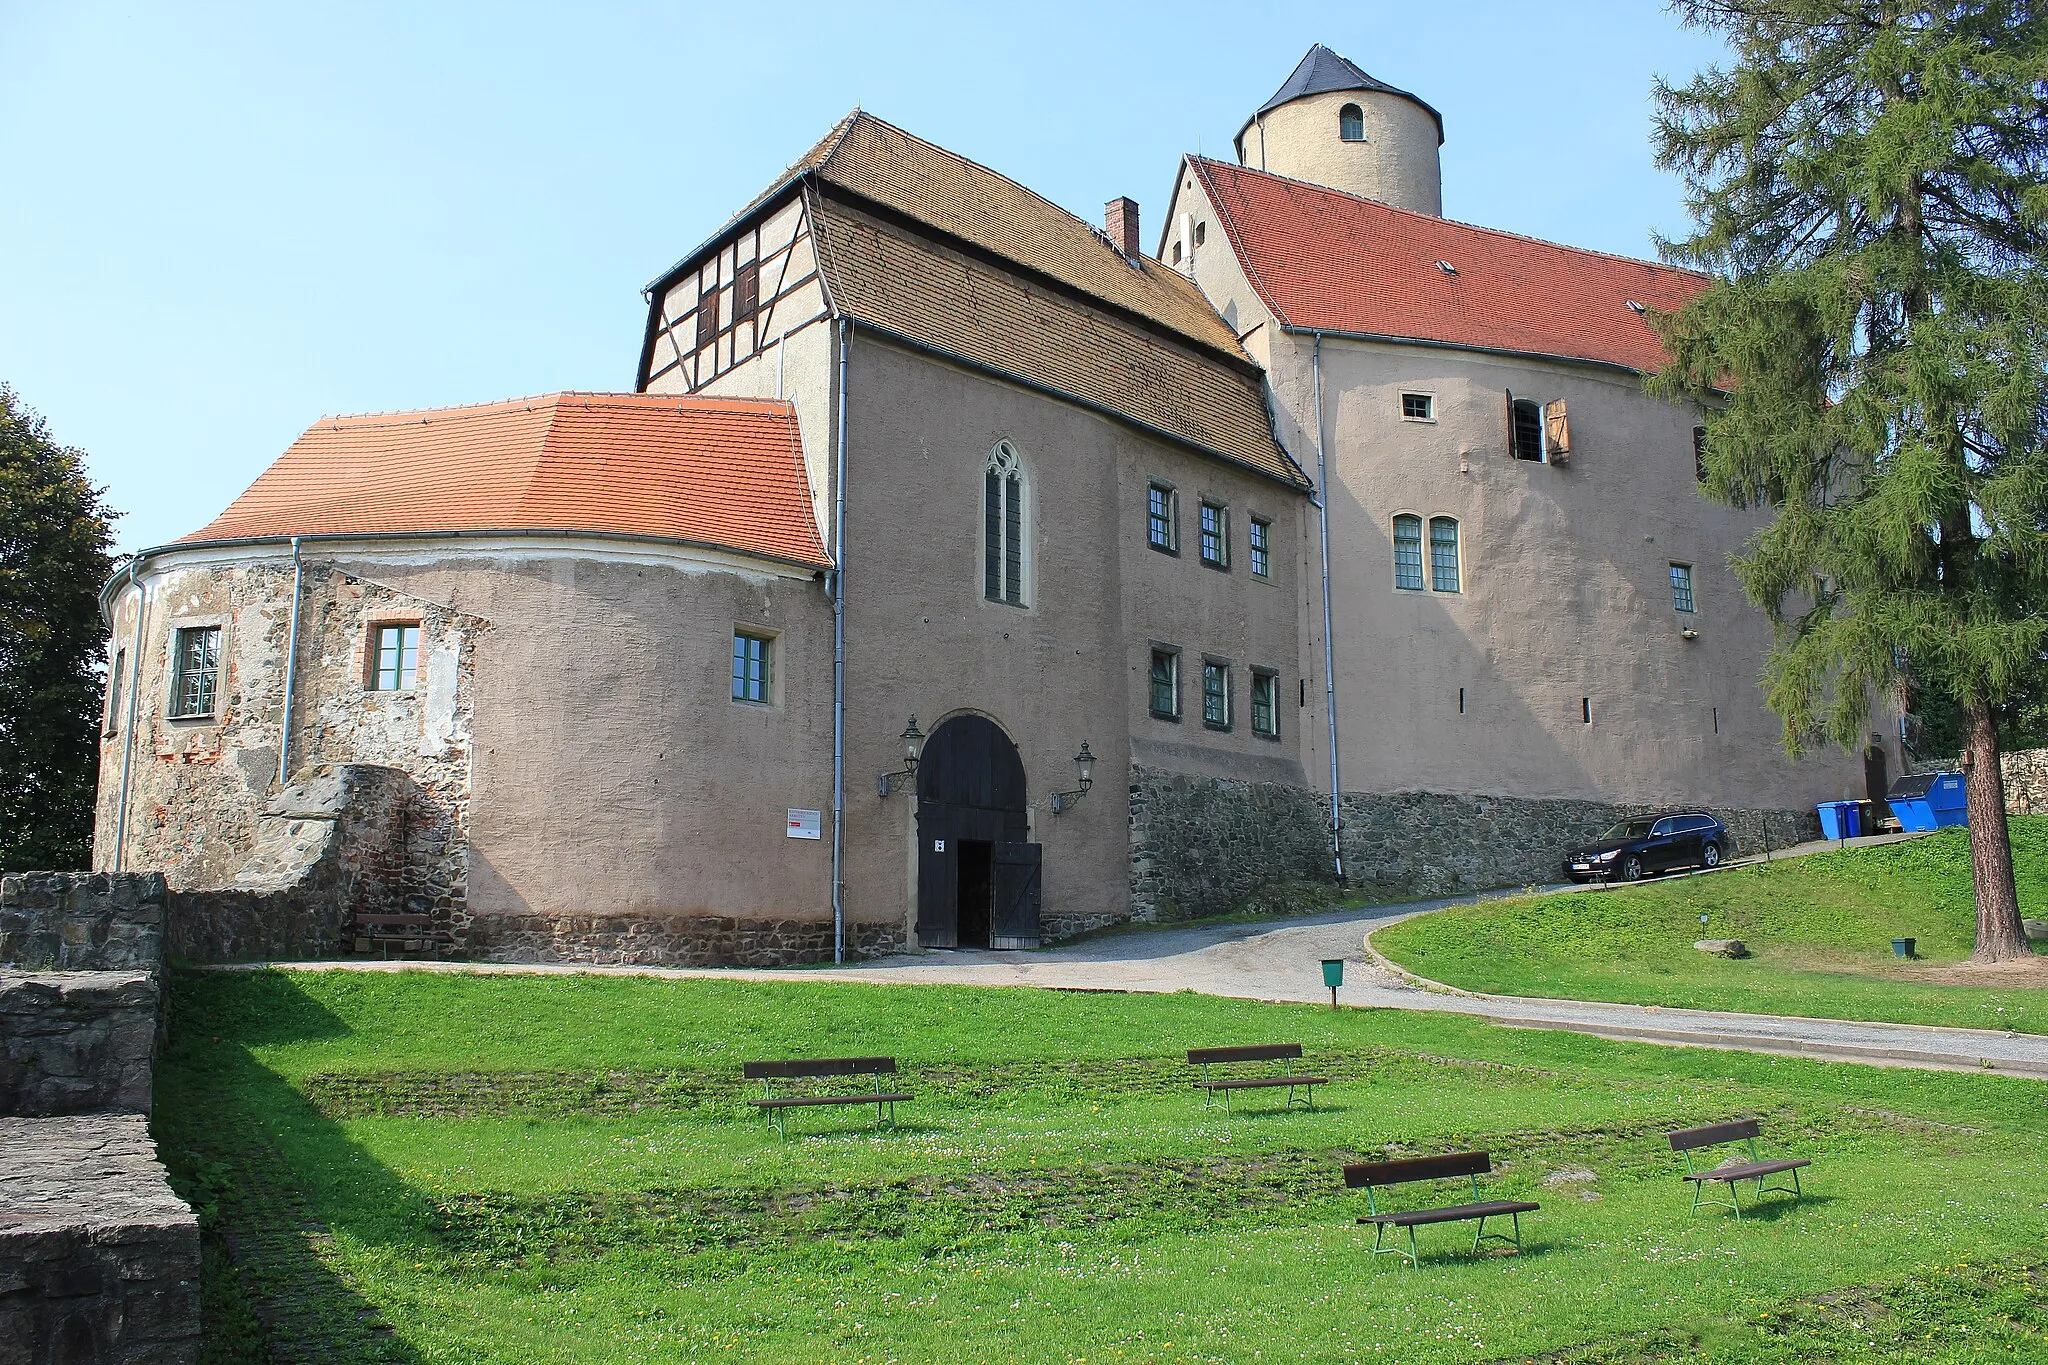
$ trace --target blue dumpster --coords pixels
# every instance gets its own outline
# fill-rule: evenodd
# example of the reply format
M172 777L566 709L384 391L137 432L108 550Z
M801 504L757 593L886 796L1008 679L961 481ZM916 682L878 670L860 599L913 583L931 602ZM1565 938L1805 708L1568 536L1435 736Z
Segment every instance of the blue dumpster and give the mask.
M1824 838L1832 840L1860 837L1862 833L1861 822L1861 803L1853 801L1840 801L1818 804L1817 809Z
M1967 824L1965 777L1959 773L1940 772L1903 776L1887 791L1887 801L1904 831L1924 833L1941 827Z

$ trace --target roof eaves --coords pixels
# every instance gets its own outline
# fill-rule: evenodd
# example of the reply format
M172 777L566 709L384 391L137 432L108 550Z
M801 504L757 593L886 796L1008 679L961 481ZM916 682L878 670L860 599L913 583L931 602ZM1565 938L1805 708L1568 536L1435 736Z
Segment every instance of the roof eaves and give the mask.
M1451 350L1593 367L1642 377L1652 373L1626 363L1582 356L1517 349L1402 335L1364 332L1305 324L1291 324L1282 322L1281 329L1294 335L1332 337L1350 340Z

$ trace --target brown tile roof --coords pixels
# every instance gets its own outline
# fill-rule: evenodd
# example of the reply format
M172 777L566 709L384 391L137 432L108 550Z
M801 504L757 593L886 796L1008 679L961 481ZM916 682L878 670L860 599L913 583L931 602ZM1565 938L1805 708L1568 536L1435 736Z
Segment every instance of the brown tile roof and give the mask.
M561 393L473 406L323 419L308 430L217 519L178 543L326 535L516 531L580 532L698 543L815 567L830 566L815 523L794 408L789 402L642 394Z
M1649 373L1665 364L1664 351L1647 318L1628 306L1631 301L1655 311L1675 311L1710 283L1706 277L1686 270L1559 245L1392 207L1377 201L1219 161L1189 157L1252 284L1286 327L1405 338L1608 363ZM1455 275L1438 268L1439 260L1455 267Z
M1173 332L1185 339L1244 359L1235 335L1188 278L1150 258L1130 262L1092 225L993 170L925 141L858 110L792 169L812 169L819 180L856 194Z
M1046 290L1030 287L1009 273L883 226L827 200L813 212L821 259L840 309L858 321L1073 397L1296 486L1308 486L1305 476L1276 444L1257 371L1211 360L1142 328Z

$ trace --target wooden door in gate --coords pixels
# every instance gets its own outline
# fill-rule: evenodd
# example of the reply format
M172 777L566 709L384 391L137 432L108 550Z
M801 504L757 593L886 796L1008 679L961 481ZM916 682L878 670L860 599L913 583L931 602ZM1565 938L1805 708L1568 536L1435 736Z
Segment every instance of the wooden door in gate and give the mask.
M993 845L991 875L992 920L989 946L993 948L1036 948L1042 943L1040 917L1042 846L1034 843L1002 843Z
M960 843L971 839L997 847L1025 845L1028 835L1027 795L1021 755L1002 729L986 717L966 713L940 723L925 744L918 772L918 859L917 932L920 945L928 947L962 946L960 936ZM991 940L1003 933L1000 902L989 905ZM1036 937L1036 876L1031 879L1029 936ZM1003 875L992 864L991 874Z

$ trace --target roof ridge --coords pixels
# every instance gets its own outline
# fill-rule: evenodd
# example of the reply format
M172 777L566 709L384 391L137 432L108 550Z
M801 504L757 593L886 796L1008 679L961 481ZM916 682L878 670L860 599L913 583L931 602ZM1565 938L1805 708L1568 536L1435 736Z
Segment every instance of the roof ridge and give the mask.
M865 110L856 109L848 121L849 127L855 120L866 120L932 150L942 156L1002 181L1066 217L1097 238L1106 250L1121 257L1121 253L1107 238L1105 233L1088 219L1083 218L1028 186L974 159L941 146ZM821 160L817 169L822 170L844 145L844 138L831 154Z
M788 399L711 395L649 393L645 392L558 390L473 403L434 407L335 414L324 414L312 427L345 423L353 425L411 425L420 422L492 415L523 405L530 411L542 407L559 407L567 400L574 406L614 406L639 407L677 405L703 409L755 407L771 410L793 410L793 403Z
M1403 208L1383 201L1313 182L1195 154L1186 154L1191 161L1249 175L1261 176L1359 202L1422 221L1437 222L1495 237L1531 243L1577 254L1686 275L1710 281L1716 278L1708 273L1662 262L1563 243L1531 235Z

